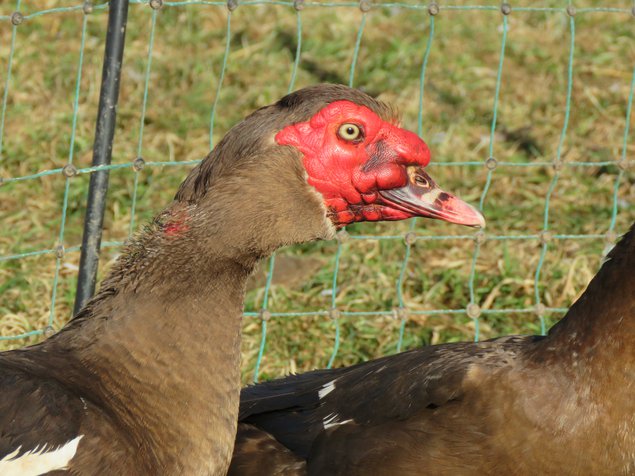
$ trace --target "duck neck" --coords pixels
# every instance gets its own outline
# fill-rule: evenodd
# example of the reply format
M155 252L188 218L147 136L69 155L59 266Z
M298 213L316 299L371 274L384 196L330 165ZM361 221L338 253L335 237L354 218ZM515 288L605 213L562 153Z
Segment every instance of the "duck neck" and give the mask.
M78 332L65 332L81 366L82 382L73 382L85 388L89 395L111 411L115 420L125 427L135 446L145 448L154 461L173 474L195 474L210 465L222 465L230 459L237 418L240 383L240 335L245 283L260 256L252 253L230 256L208 244L214 240L207 239L203 250L201 240L167 238L155 232L144 235L131 245L102 287L100 293L88 307L90 318L79 317L68 330L80 325ZM219 472L216 468L208 467L210 475ZM188 458L188 454L196 455L198 459Z

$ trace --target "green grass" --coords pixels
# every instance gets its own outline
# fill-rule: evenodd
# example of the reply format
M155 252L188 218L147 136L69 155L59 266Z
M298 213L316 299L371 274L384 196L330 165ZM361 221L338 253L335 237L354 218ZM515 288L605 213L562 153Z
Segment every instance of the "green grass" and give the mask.
M158 15L142 150L145 161L192 160L204 157L209 149L209 120L225 48L226 9L212 6L165 7ZM16 177L62 166L68 161L82 18L81 12L42 15L19 25L7 107L0 178ZM498 11L443 11L435 18L435 33L425 78L422 135L429 143L436 163L487 160L503 19ZM493 151L498 161L528 164L554 160L564 121L569 47L569 18L563 13L511 13ZM575 16L576 32L571 118L561 154L564 162L617 160L621 156L628 94L635 57L632 38L633 18L625 13L581 13ZM281 6L241 6L232 14L230 55L216 110L214 142L245 114L282 96L288 89L296 47L296 15L292 8ZM376 7L367 15L353 84L399 107L404 126L417 131L420 70L431 24L426 11ZM471 238L415 242L407 264L402 295L407 310L464 309L470 301L468 286L475 243ZM59 233L64 186L61 174L0 186L0 256L55 247ZM344 241L335 302L340 311L390 311L399 306L396 285L406 250L403 239ZM485 309L524 309L534 307L534 278L541 250L539 240L485 241L475 262L474 299ZM302 12L302 52L295 87L323 81L348 83L354 46L362 16L358 8L306 8ZM617 166L564 167L551 200L549 225L554 234L605 234L610 223ZM554 174L553 167L497 167L484 203L488 235L536 235L542 230L545 198ZM312 312L330 309L336 242L324 242L282 249L268 301L271 312ZM53 254L0 262L0 335L7 336L45 327L49 315L55 262ZM277 317L269 321L261 379L326 365L333 350L335 327L327 316ZM130 7L113 163L128 163L136 157L151 18L150 7L136 4ZM578 296L597 269L607 244L604 239L556 240L550 243L537 289L542 303L550 307L566 307ZM106 16L103 10L89 16L74 157L77 167L90 165L101 72ZM333 365L346 365L396 351L401 322L391 317L356 316L341 318L341 345ZM403 348L474 338L474 322L464 314L410 314L406 323ZM140 172L135 230L167 204L190 167L146 168ZM129 234L134 173L130 168L112 171L104 233L105 241L124 241ZM432 166L431 173L442 186L478 204L488 174L484 166ZM540 320L534 312L481 316L480 338L515 333L540 333ZM79 254L69 251L62 263L53 323L57 329L71 316ZM79 245L89 176L81 174L71 180L64 245ZM623 232L635 219L635 177L632 159L635 147L631 140L625 153L631 164L620 183L616 232ZM261 321L248 317L244 323L244 377L251 380L260 341ZM358 224L349 228L350 235L405 235L411 223ZM472 235L474 231L436 222L417 220L417 235ZM9 21L0 22L0 85L5 83L12 27ZM262 307L264 279L260 275L247 294L246 310L256 311ZM78 4L72 1L24 2L23 11ZM105 248L100 271L102 275L116 257L118 248ZM0 341L0 348L14 348L37 340ZM6 1L0 8L0 16L12 13L13 5ZM631 2L616 0L610 6L631 8ZM588 0L575 7L607 6ZM541 5L562 7L567 2L545 1ZM548 325L561 317L556 313L546 316Z

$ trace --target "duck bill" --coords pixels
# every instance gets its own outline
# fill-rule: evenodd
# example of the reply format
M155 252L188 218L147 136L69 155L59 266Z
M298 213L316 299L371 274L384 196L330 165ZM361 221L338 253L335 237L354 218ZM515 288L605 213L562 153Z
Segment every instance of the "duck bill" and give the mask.
M408 168L408 182L405 187L379 191L382 201L386 205L411 215L437 219L456 224L484 228L485 220L482 214L473 207L457 197L441 189L421 167L412 166Z

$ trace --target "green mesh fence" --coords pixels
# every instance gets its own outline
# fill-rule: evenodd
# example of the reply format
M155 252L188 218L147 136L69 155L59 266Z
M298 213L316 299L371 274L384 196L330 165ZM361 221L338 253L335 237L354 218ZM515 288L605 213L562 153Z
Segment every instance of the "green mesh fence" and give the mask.
M21 14L22 0L16 0L13 15L0 15L0 29L11 28L0 116L0 164L2 164L5 123L12 119L7 114L7 104L12 93L19 85L12 83L13 56L20 43L20 28L24 22L46 22L50 14L83 15L82 30L78 32L80 45L76 68L75 89L68 159L65 166L19 176L2 175L0 185L23 182L25 186L42 177L56 175L64 178L64 193L61 205L61 222L55 247L9 254L0 252L0 263L49 254L55 261L55 270L52 280L49 317L46 327L15 335L0 336L0 340L13 340L52 332L60 270L66 253L79 251L79 246L66 243L65 232L69 192L74 177L105 169L129 169L133 183L129 235L135 230L140 176L151 167L178 167L195 164L199 161L144 161L144 128L150 88L157 19L162 10L197 5L226 12L225 46L209 118L209 146L213 147L214 121L221 112L218 107L226 71L231 58L232 16L235 10L267 5L282 9L296 19L295 37L297 44L288 81L288 92L294 89L302 56L302 43L307 34L303 14L313 8L362 11L353 48L347 82L354 87L359 54L369 16L382 11L409 10L427 15L425 47L421 48L417 124L417 132L422 135L425 109L426 74L431 54L435 47L435 23L441 21L447 9L468 15L476 11L485 11L502 18L499 53L492 107L487 154L482 160L437 162L434 167L486 167L486 180L480 196L479 207L483 209L493 180L507 168L553 168L554 172L544 202L542 230L538 233L501 235L469 230L457 235L425 235L417 232L415 219L410 221L408 232L390 235L365 235L349 233L345 230L339 233L332 272L330 308L280 312L270 309L270 295L276 256L272 256L269 262L261 309L246 309L245 317L260 320L261 334L253 377L257 382L266 347L270 318L320 316L333 322L334 336L328 366L332 366L340 349L341 319L347 317L390 317L400 322L396 350L402 351L406 324L411 316L460 315L469 317L474 322L474 340L480 337L481 316L525 314L537 316L542 333L546 332L545 315L565 313L566 308L545 306L539 288L545 258L551 246L559 240L604 240L612 243L617 235L616 225L619 208L619 190L634 161L628 158L628 139L635 84L635 68L632 73L626 107L626 117L620 154L610 161L565 161L563 145L568 134L574 76L576 19L583 15L609 13L620 17L635 15L635 6L575 8L570 1L557 6L463 5L412 3L329 2L275 1L260 0L239 2L191 1L131 1L131 8L145 9L151 20L143 82L143 97L139 121L136 159L107 166L78 168L73 164L86 39L88 16L107 11L107 4L79 4ZM568 51L563 118L555 157L550 161L529 161L525 162L497 160L497 121L500 91L505 83L504 65L509 42L508 35L510 14L522 16L523 12L540 12L567 17L569 43L561 46ZM413 245L417 242L463 240L474 243L468 283L469 298L463 308L408 309L403 292ZM345 243L356 240L402 241L406 247L395 282L395 305L387 309L372 311L342 310L338 295L340 263ZM494 309L481 307L475 289L477 261L485 242L515 242L528 239L539 244L539 258L533 281L533 306ZM550 205L563 170L567 168L593 168L614 167L615 172L610 219L603 234L567 234L551 232ZM101 248L120 247L122 241L104 241ZM83 121L93 121L93 117L81 117Z

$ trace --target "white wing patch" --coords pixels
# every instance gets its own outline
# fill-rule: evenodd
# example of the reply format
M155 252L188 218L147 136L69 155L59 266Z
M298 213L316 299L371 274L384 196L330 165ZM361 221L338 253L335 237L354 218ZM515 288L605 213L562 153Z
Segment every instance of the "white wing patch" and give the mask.
M332 427L342 425L350 422L354 420L350 419L342 421L339 421L339 415L335 413L330 413L330 414L326 416L323 420L323 427L325 430Z
M79 442L84 435L80 435L67 443L49 451L50 447L46 444L37 447L16 458L16 455L19 453L21 446L11 453L0 459L0 474L3 476L33 476L42 474L50 471L66 469L67 465L76 453Z
M323 385L322 389L318 392L319 399L322 399L331 392L335 389L335 380L332 381L327 383L328 384Z

